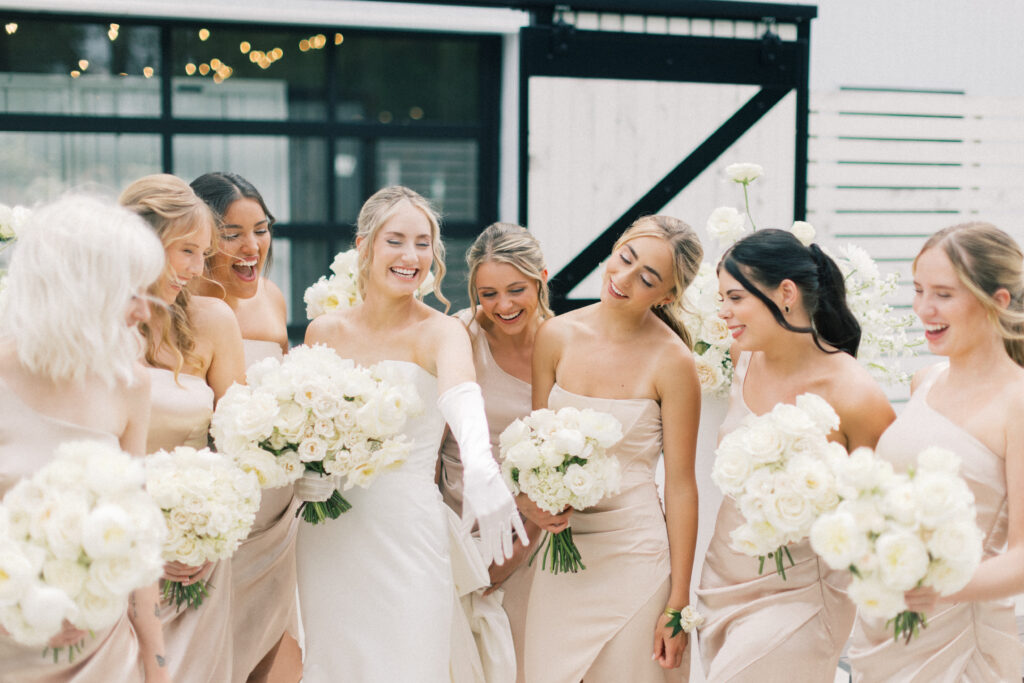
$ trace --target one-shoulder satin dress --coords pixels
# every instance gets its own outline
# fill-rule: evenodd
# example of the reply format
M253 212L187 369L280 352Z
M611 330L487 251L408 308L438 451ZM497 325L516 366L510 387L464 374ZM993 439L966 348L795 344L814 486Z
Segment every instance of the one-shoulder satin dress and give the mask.
M856 609L845 593L850 580L848 572L833 570L813 552L807 539L789 546L795 566L787 566L785 581L766 563L764 574L758 574L758 559L734 551L729 547L731 531L744 522L733 498L726 496L721 505L702 571L698 595L699 609L707 618L698 635L703 668L708 682L745 681L752 683L830 683L834 680L838 661L852 626ZM736 363L728 413L719 431L719 438L736 429L751 412L743 398L743 385L751 354L742 353Z
M961 603L942 607L937 613L927 615L927 626L907 644L902 640L894 641L892 630L882 620L857 617L848 655L855 681L863 683L889 681L928 683L967 681L971 683L991 683L1021 680L1022 647L1018 635L1013 599L995 601ZM1008 526L1007 494L1004 460L972 435L927 404L929 390L948 365L944 363L935 366L912 396L901 415L883 434L877 446L877 454L891 462L898 472L916 464L917 453L929 446L938 446L955 451L961 458L961 473L975 497L978 525L984 534L983 557L988 558L1005 551Z
M42 656L43 648L18 644L10 636L0 635L0 683L107 683L114 681L129 683L141 683L144 677L136 632L128 618L126 603L125 612L116 624L108 630L86 637L83 651L70 664L65 654L59 663ZM65 442L84 440L99 441L119 448L118 440L114 435L83 427L38 412L23 401L0 379L0 498L20 480L32 474L50 461L57 446Z

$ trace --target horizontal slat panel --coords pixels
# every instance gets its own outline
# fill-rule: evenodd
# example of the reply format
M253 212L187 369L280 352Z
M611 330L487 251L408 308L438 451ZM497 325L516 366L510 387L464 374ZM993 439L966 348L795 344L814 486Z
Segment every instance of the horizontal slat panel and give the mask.
M810 103L811 111L834 113L841 111L869 111L948 115L959 115L970 111L967 102L970 98L963 95L902 92L837 91L839 92L812 92Z
M871 236L851 235L840 233L831 235L829 245L837 248L848 244L852 244L864 249L870 254L877 257L913 258L919 251L921 247L932 233L926 232L913 234L901 233L888 233Z
M809 207L807 220L813 224L820 234L831 236L838 235L929 234L948 226L964 222L982 220L992 223L1010 233L1024 245L1024 237L1021 233L1023 228L1020 214L1002 214L995 208L989 211L966 214L838 214L833 211Z
M817 184L816 178L812 178L808 191L808 202L810 206L827 207L833 210L870 209L895 209L908 210L953 209L964 211L987 211L993 206L1000 206L1001 212L1008 213L1011 209L1024 211L1024 194L1019 187L985 185L964 187L957 189L936 189L944 186L917 186L913 189L886 189L886 180L893 183L913 181L913 178L891 176L887 178L878 178L878 186L864 186L825 184ZM973 174L968 172L959 180L970 182Z
M809 117L809 131L811 135L844 138L923 138L940 141L952 140L959 141L964 139L969 131L979 126L968 126L964 119L953 119L939 118L927 119L886 116L870 116L818 115ZM1002 122L992 122L996 125Z
M909 168L900 166L818 163L813 161L808 164L808 182L816 186L855 185L887 185L906 184L911 180L916 184L924 186L959 186L964 180L964 168L953 166L917 166ZM999 175L993 175L993 180L999 180ZM980 177L974 184L981 182Z

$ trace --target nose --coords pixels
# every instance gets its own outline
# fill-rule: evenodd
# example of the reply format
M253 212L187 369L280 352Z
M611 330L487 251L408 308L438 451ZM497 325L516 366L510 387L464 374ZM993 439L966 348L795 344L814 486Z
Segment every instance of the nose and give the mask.
M130 305L129 314L129 319L131 324L136 324L148 322L151 318L151 312L148 300L142 296L137 295L132 297L132 301Z
M242 240L241 249L242 253L246 255L254 255L259 253L259 244L255 233L249 232L243 236Z
M195 254L189 259L188 266L188 273L193 277L197 277L203 274L205 262L205 257L201 254Z

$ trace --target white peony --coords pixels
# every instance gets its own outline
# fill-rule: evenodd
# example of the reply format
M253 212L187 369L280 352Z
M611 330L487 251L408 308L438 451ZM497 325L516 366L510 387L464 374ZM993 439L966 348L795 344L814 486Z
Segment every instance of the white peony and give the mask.
M890 530L881 534L875 542L875 547L880 561L879 575L884 584L895 590L906 591L914 588L927 572L929 564L929 556L925 546L916 534L897 530Z
M848 590L848 595L864 616L889 620L906 609L903 591L891 588L886 585L875 577L859 578L855 576L852 580Z
M964 481L960 477L943 472L924 471L917 474L912 481L917 498L918 520L923 524L934 527L962 516L965 509L974 504L974 497Z
M971 558L982 556L983 535L973 520L953 520L934 529L927 541L927 549L935 559L944 560L956 564L971 564Z
M809 537L813 549L832 569L846 569L868 550L868 539L859 527L856 520L848 514L835 512L819 517L811 527Z

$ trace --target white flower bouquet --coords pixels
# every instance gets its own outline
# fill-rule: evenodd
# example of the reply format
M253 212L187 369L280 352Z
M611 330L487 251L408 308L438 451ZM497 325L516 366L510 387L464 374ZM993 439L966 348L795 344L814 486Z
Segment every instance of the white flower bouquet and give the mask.
M345 476L345 490L357 485L366 488L381 474L403 465L413 445L400 433L408 417L422 411L417 389L385 363L367 369L341 357L324 345L294 347L282 362L271 357L249 367L246 386L234 385L222 397L213 416L211 431L218 449L234 457L244 470L255 472L264 488L286 485L302 476ZM336 489L325 502L303 502L298 510L306 521L313 524L336 518L351 507Z
M230 457L205 448L200 450L188 447L178 447L171 452L159 451L146 457L146 489L162 511L169 533L163 549L163 559L194 566L230 557L250 532L260 501L260 489L256 475L241 470ZM175 581L164 581L164 597L180 609L183 604L197 609L208 592L205 580L187 586Z
M130 592L157 581L163 570L161 551L167 531L160 511L145 491L143 465L113 446L93 440L61 443L52 461L8 490L0 510L0 624L17 641L26 645L42 645L61 631L64 620L83 630L98 631L112 627L125 613ZM82 648L80 644L68 647L69 660ZM61 650L53 650L55 662Z
M815 518L837 506L839 499L830 462L834 457L845 457L846 451L841 445L828 441L827 435L839 426L839 418L830 405L818 395L807 393L797 397L796 405L779 403L767 414L748 417L741 426L724 437L716 450L711 478L724 494L734 498L745 522L732 531L730 547L736 551L759 559L759 573L763 571L766 558L774 559L776 572L785 580L784 553L792 566L793 560L787 545L807 537Z
M306 289L303 298L306 305L307 319L311 320L325 313L341 308L348 308L361 302L361 296L358 289L358 251L354 248L337 254L330 267L332 275L328 277L322 276L316 282ZM429 272L418 290L418 296L422 297L432 290L434 281L433 273Z
M684 295L684 323L691 336L699 381L703 392L722 396L727 393L732 382L733 364L730 353L731 336L727 323L718 316L720 308L717 276L714 268L706 262L701 264L699 271Z
M942 595L954 594L968 583L982 558L983 535L977 526L973 494L959 473L960 458L949 450L933 447L918 453L917 466L904 474L894 474L891 464L875 456L869 449L858 449L847 458L835 459L833 466L841 502L834 510L822 515L811 528L810 539L814 549L832 569L848 569L853 575L848 594L864 615L885 619L893 626L894 638L904 637L907 643L927 621L924 614L908 611L903 593L919 586L930 586Z
M597 504L602 498L619 490L621 475L618 459L606 451L622 438L621 424L611 415L592 410L563 407L556 412L548 409L535 410L527 417L516 420L503 431L499 439L503 477L514 495L524 493L541 509L555 515L569 509L582 510ZM552 573L575 572L586 567L575 544L570 527L555 534L549 534L533 553L529 563L543 550L542 569L550 559Z

